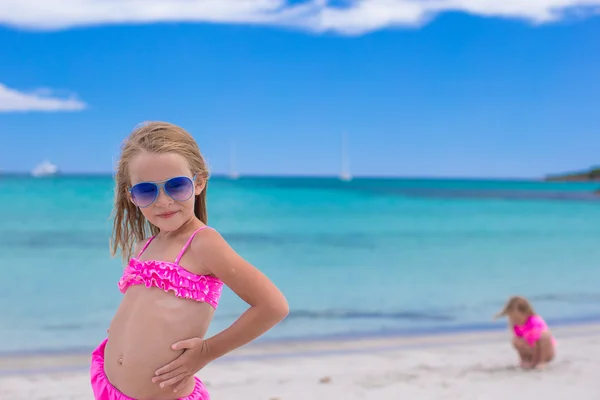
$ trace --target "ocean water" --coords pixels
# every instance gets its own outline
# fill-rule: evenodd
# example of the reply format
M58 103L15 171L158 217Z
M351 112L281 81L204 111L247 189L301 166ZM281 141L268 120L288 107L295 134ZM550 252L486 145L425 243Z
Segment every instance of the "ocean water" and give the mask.
M506 325L501 321L492 326L491 317L512 293L528 295L537 310L551 323L600 319L600 198L589 195L595 184L515 181L358 179L348 182L331 179L287 178L244 178L234 181L214 177L209 184L209 224L221 232L238 252L268 275L286 294L292 311L287 319L262 338L270 339L464 330ZM121 260L110 258L108 246L110 233L113 182L110 176L50 178L0 177L0 317L0 352L72 351L92 348L102 339L122 296L116 285L122 270ZM208 335L228 326L247 306L226 288Z

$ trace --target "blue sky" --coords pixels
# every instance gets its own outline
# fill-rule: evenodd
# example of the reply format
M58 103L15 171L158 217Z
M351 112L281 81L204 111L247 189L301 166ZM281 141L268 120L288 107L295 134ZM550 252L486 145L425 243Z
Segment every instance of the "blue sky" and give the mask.
M238 166L241 174L337 175L342 132L348 132L352 174L388 176L537 177L547 173L583 169L600 163L600 16L590 7L558 8L556 0L540 0L526 6L519 2L371 0L363 3L350 0L336 2L259 0L160 1L123 0L121 5L103 5L97 0L72 0L71 10L61 10L65 3L51 0L47 10L34 7L34 0L23 0L17 5L0 5L0 171L27 171L47 158L67 172L111 172L121 141L137 123L147 120L165 120L182 125L196 137L215 174L227 172L230 138L237 140ZM594 0L582 3L599 6Z

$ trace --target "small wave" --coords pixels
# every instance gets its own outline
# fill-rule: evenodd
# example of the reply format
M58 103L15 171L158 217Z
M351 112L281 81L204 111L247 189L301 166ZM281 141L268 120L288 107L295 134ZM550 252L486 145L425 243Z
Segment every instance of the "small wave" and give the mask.
M267 234L255 232L247 233L231 233L223 232L223 237L233 245L252 244L286 245L286 244L319 245L324 246L346 248L375 248L374 240L378 239L367 235L355 233L337 234L313 233L309 235L291 233L281 234L277 233L271 234Z
M416 311L414 312L407 311L389 312L365 311L347 311L329 310L319 311L299 310L291 313L287 318L296 319L300 319L304 318L309 319L383 319L419 321L452 321L456 318L450 315L444 314L421 312Z
M545 301L564 302L573 304L584 303L593 303L600 302L600 293L563 293L561 294L548 294L536 295L529 297L529 301L536 302Z
M406 197L445 199L479 199L512 200L552 200L575 201L600 201L600 196L592 192L576 191L523 190L502 190L496 189L492 190L470 189L442 188L412 188L359 186L349 189L359 192L371 194Z
M541 302L553 302L575 304L579 304L600 303L600 293L548 293L546 294L541 294L528 296L524 295L528 300L535 304ZM487 302L481 305L490 306L492 305L497 306L507 300L503 299L499 301Z
M471 187L474 183L470 181L469 187L447 187L453 182L437 183L429 183L430 187L424 186L426 181L416 181L412 184L408 181L380 180L376 181L362 180L358 179L348 184L335 179L312 179L284 180L272 179L274 180L252 181L257 186L291 189L320 189L369 194L408 197L435 198L470 198L507 200L511 199L518 200L559 200L582 201L600 201L600 197L591 191L577 190L555 190L528 188L493 189L477 188ZM434 187L440 184L444 186Z
M80 324L74 323L66 323L62 324L50 324L41 326L42 329L50 331L75 331L84 329L84 326Z
M374 241L378 238L356 232L339 234L333 233L315 233L310 235L299 233L273 233L251 232L246 233L225 231L221 233L226 240L234 245L240 245L244 244L253 245L259 244L276 245L297 244L314 245L314 244L337 247L358 247L369 248L374 247ZM108 249L109 234L103 231L93 232L61 231L16 232L0 232L0 239L1 247L12 248L44 249L65 248L95 248Z
M108 248L109 239L106 232L88 232L50 231L46 232L41 231L37 232L0 232L0 243L2 243L2 247L35 249L64 248L77 248L82 247L87 249L91 247L98 248Z
M365 319L396 320L419 321L433 321L442 322L455 321L456 317L453 315L441 313L410 311L396 311L386 312L372 311L350 310L321 310L317 311L309 310L291 310L285 321L290 320L307 319L318 320L316 319L327 320L342 320ZM229 319L237 317L237 314L224 314L220 315L215 315L215 319Z
M487 199L510 200L559 200L582 201L600 201L600 196L593 193L583 192L564 192L538 191L514 191L492 190L488 191L468 190L432 190L402 190L397 193L407 196L420 197L445 198L468 198Z

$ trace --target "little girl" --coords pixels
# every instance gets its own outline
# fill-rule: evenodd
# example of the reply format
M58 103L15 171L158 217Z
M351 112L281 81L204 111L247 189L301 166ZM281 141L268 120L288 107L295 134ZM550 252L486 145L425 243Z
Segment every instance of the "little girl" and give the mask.
M238 255L215 230L207 226L206 189L209 174L204 160L194 139L184 129L168 123L154 122L137 128L124 143L116 174L116 192L112 247L113 256L120 250L127 265L117 286L124 295L108 330L108 336L92 354L91 383L96 400L171 399L206 400L210 397L203 384L194 374L212 361L260 336L287 316L288 310L286 299L267 277ZM251 306L230 327L211 337L204 338L220 297L224 283Z
M537 368L541 368L547 363L553 360L555 355L555 340L550 332L546 323L539 315L537 315L528 300L523 297L517 296L512 296L508 301L502 311L494 317L497 318L504 316L508 317L509 325L514 334L512 344L520 356L521 366L526 369Z

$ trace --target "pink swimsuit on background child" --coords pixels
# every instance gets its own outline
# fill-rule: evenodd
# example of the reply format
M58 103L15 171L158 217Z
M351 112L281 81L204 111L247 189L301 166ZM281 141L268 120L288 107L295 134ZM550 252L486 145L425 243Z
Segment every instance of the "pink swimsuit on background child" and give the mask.
M156 287L167 291L171 291L178 297L207 303L216 309L222 292L223 282L214 276L206 275L196 275L179 266L179 262L197 232L208 227L204 226L192 234L176 258L174 263L155 260L138 260L155 236L149 239L142 249L137 257L132 257L119 282L119 289L123 294L132 285L142 284L148 287ZM91 367L91 385L96 400L135 400L123 394L109 382L104 370L104 351L108 339L105 339L92 354ZM188 396L179 400L210 400L210 396L200 379L195 377L195 390Z
M533 348L544 332L548 331L548 327L544 320L540 316L536 315L531 315L523 325L515 325L513 329L516 336L522 338ZM553 345L555 343L554 337L552 338Z

